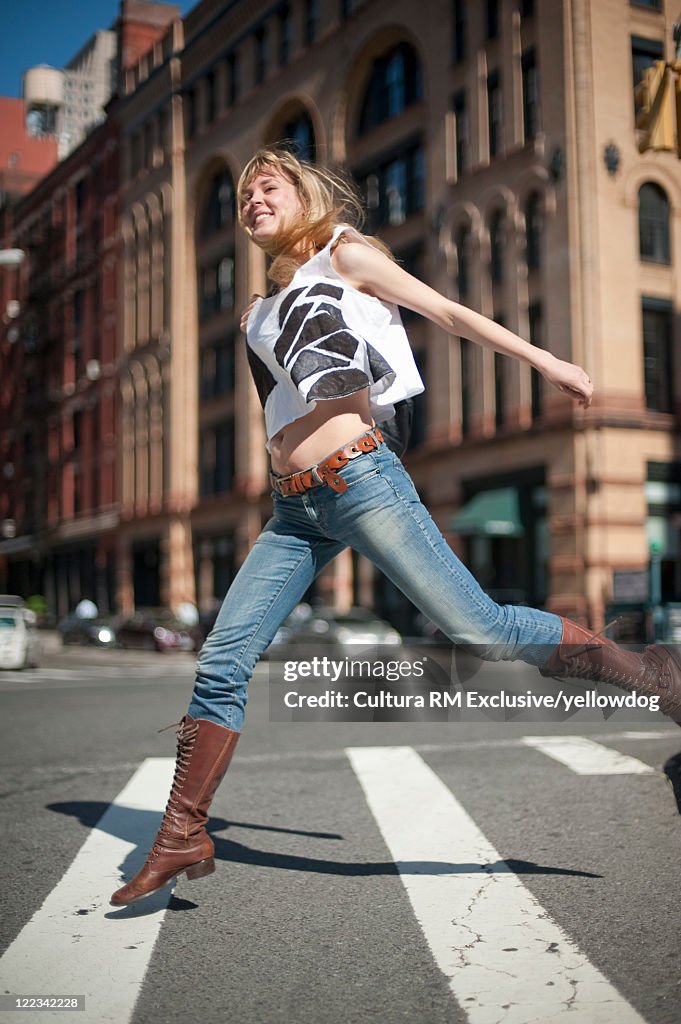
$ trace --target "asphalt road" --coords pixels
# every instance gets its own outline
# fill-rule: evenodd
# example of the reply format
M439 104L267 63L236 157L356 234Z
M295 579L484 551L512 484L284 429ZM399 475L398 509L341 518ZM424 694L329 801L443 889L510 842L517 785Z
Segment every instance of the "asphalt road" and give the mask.
M86 844L111 839L111 805L147 759L174 757L174 730L156 731L181 719L192 682L192 657L56 649L50 644L42 670L0 674L2 718L0 823L4 846L0 928L0 993L29 994L69 992L72 965L99 951L83 982L86 1010L66 1018L85 1024L109 1018L100 1011L109 984L127 991L129 1010L111 1009L116 1024L199 1021L203 1024L397 1024L473 1024L549 1022L678 1024L681 1019L681 902L679 896L681 818L673 790L662 769L681 749L681 732L665 719L528 720L271 722L267 667L258 668L238 753L211 810L218 871L200 882L181 880L160 907L136 910L132 922L106 906L106 896L144 850L113 857L106 844L81 872ZM523 737L591 738L593 751L628 755L615 773L578 774L568 745L564 763ZM126 839L155 828L159 817L141 804L126 812ZM154 933L120 948L121 929L154 921ZM473 938L464 942L457 930L464 918ZM569 996L550 1003L563 984ZM2 1005L0 1019L18 1019Z

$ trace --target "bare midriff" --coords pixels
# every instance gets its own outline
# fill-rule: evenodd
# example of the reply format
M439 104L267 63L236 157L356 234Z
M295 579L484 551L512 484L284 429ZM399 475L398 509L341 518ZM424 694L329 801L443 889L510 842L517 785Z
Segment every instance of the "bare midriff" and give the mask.
M367 431L373 426L369 403L369 390L367 388L346 397L319 401L311 412L290 424L270 439L272 470L281 475L286 475L306 469L322 461L333 452Z

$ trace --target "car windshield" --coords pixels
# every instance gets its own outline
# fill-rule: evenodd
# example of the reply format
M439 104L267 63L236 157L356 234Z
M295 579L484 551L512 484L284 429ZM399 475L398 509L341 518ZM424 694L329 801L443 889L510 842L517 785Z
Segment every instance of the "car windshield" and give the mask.
M0 629L7 628L13 628L17 626L17 621L15 617L10 615L0 615Z

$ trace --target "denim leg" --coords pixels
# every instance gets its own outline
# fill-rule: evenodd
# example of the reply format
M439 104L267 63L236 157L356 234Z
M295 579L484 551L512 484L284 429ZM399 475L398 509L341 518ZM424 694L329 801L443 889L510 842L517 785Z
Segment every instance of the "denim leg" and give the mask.
M324 521L329 529L333 523L334 535L373 561L430 620L455 642L474 647L477 655L488 660L520 660L542 667L562 635L561 619L554 614L523 606L499 605L489 597L448 545L420 499L408 474L392 453L382 448L374 460L379 472L361 479L343 495L327 497Z
M210 720L235 731L241 731L247 697L247 686L256 663L273 638L279 626L300 600L318 573L346 545L327 539L311 524L307 529L304 510L295 524L277 516L268 523L246 558L228 591L214 626L198 656L195 686L188 712L192 717Z

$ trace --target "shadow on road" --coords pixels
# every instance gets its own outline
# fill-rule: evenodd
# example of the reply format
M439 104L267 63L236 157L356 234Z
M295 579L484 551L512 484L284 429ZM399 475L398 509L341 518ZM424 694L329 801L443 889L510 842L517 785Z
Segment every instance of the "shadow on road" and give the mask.
M440 861L403 861L349 862L255 849L244 844L215 834L226 829L236 828L300 836L304 838L345 841L341 834L282 828L268 825L213 818L208 829L215 844L215 858L227 862L270 868L343 876L364 876L405 874L426 875L514 873L520 875L556 875L595 878L602 877L591 872L538 864L523 860L500 860L493 863L452 863ZM73 801L46 805L49 810L77 818L81 824L91 828L100 827L109 834L130 843L138 844L142 835L149 835L148 844L152 842L160 821L159 813L97 802ZM125 877L131 877L141 864L148 849L147 845L134 849L120 867Z

